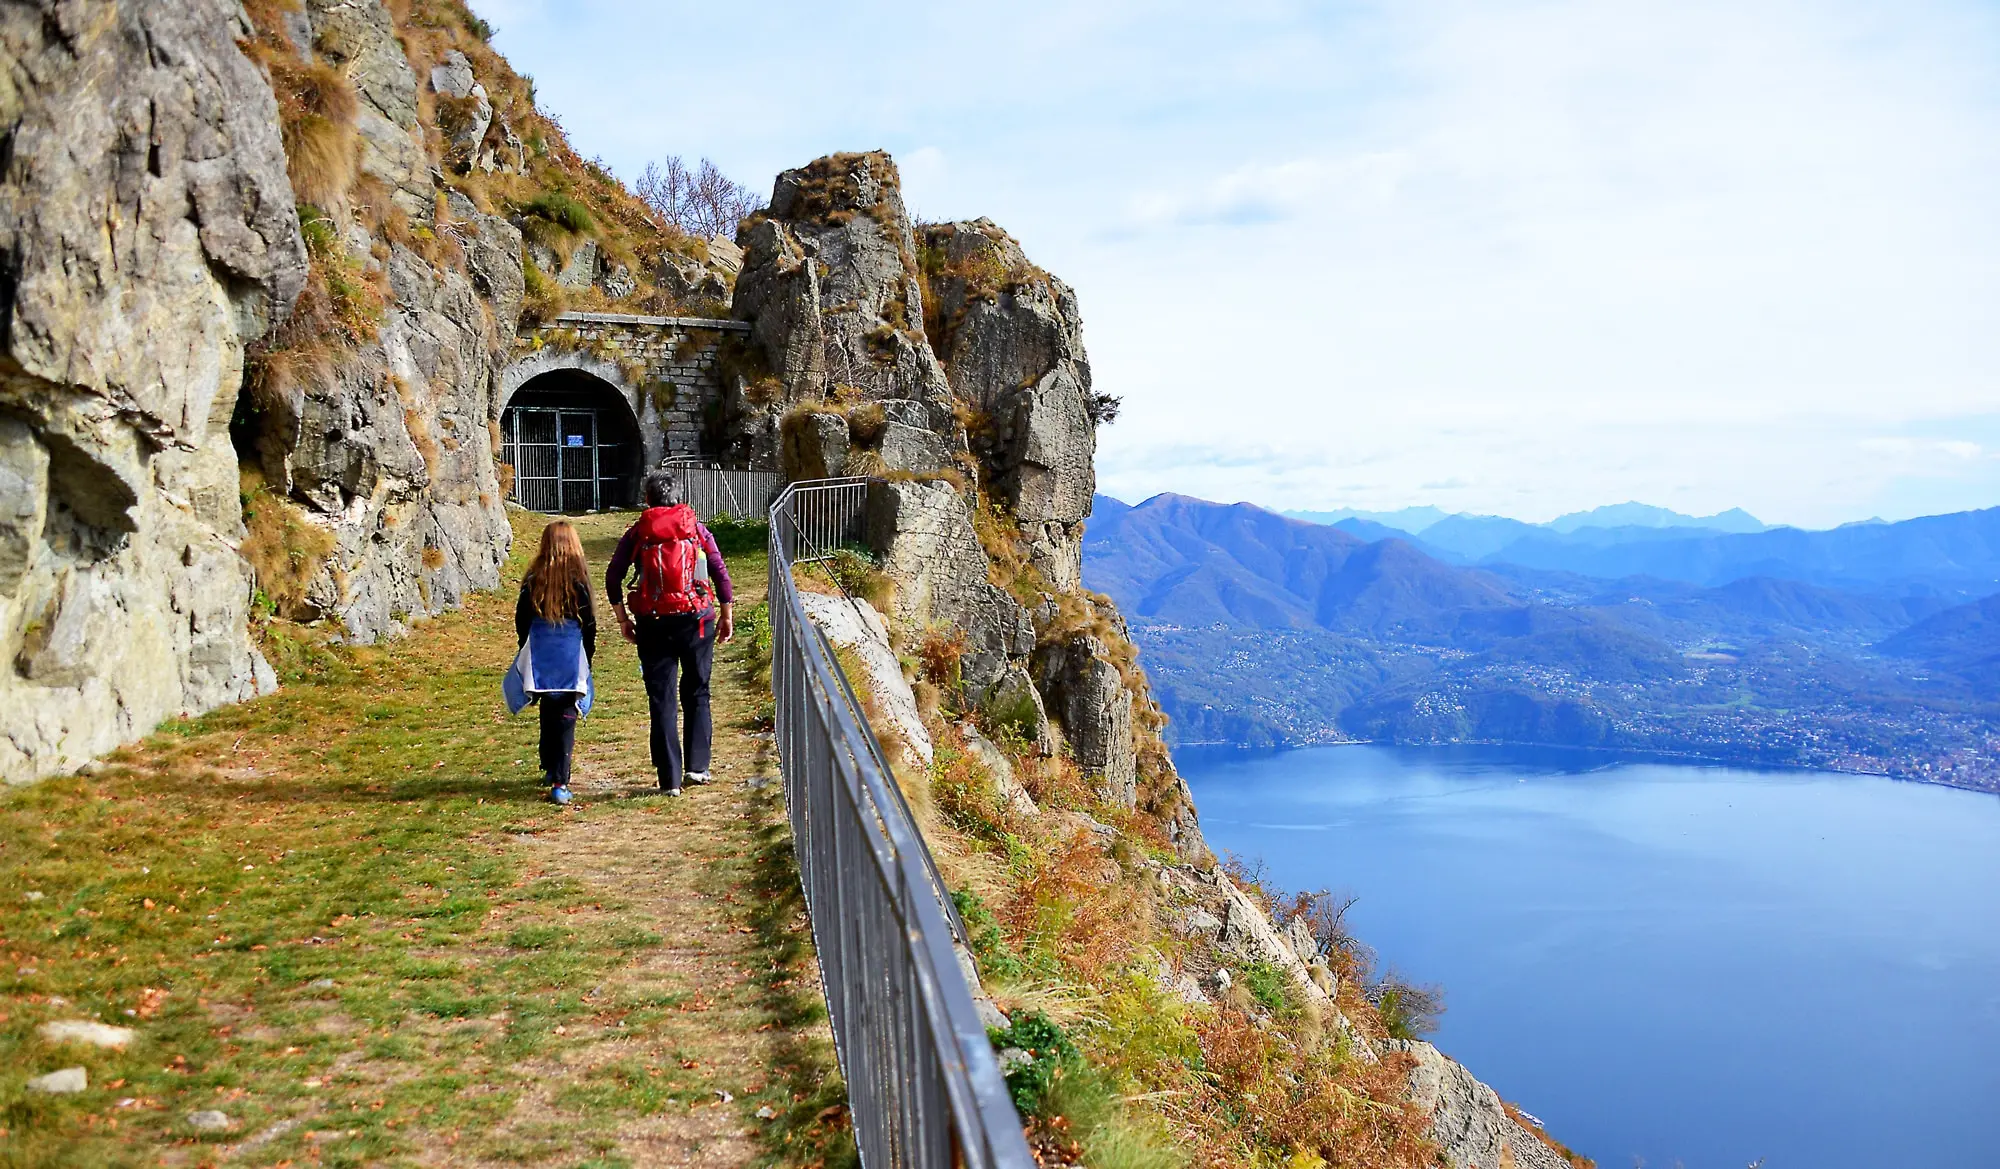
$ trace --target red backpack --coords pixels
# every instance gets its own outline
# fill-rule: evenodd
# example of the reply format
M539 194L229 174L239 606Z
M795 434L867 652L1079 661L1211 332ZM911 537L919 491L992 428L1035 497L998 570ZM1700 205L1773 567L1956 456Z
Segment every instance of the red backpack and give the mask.
M705 554L698 536L698 522L692 509L685 505L645 510L637 525L639 537L635 558L639 576L630 598L633 612L648 616L695 613L707 609L713 588L706 575Z

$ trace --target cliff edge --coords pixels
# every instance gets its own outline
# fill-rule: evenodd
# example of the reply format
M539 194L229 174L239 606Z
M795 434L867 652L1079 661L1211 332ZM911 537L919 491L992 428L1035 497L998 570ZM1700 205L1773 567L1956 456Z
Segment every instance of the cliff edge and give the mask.
M811 614L841 650L976 940L964 956L1041 1158L1068 1165L1149 1148L1166 1164L1177 1146L1219 1163L1571 1166L1574 1162L1457 1064L1420 1040L1369 980L1363 951L1306 898L1288 898L1218 864L1202 838L1193 801L1159 737L1164 725L1117 607L1080 586L1080 543L1094 492L1095 431L1119 403L1093 390L1075 291L1031 262L1015 239L989 220L917 225L906 211L893 161L880 152L829 156L778 176L769 206L738 232L745 258L732 311L752 329L731 393L731 443L744 458L777 464L792 480L868 474L867 562L852 554L799 571ZM1156 1103L1093 1110L1044 1063L1074 1051L1073 1082Z

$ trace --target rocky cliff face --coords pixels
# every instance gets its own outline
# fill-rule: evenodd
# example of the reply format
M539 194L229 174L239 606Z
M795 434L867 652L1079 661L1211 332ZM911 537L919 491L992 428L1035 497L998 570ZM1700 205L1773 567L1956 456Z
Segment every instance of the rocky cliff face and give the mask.
M1096 430L1088 360L1083 347L1081 317L1073 290L1031 263L1016 241L987 219L972 222L936 225L925 229L923 260L933 290L925 318L926 332L941 359L955 396L969 406L968 434L997 500L1013 517L1029 540L1033 564L1057 591L1075 590L1081 583L1081 524L1092 508Z
M333 69L355 92L356 174L351 184L331 186L314 209L327 237L317 261L338 278L379 289L380 318L334 347L308 336L289 337L266 364L255 425L257 462L273 494L304 508L310 521L331 536L331 548L287 616L337 620L350 638L363 642L396 632L409 620L456 606L470 590L495 586L510 538L491 435L500 410L492 391L520 305L521 233L511 224L442 189L421 113L420 96L469 102L468 122L434 131L440 153L467 153L493 125L491 105L461 52L418 76L379 0L308 0L298 18L281 67Z
M72 767L175 716L268 691L275 681L247 635L251 573L235 547L244 534L229 424L242 378L245 346L285 317L307 270L270 86L236 43L246 32L234 3L47 2L0 5L0 125L7 147L0 175L0 319L6 331L0 366L0 776L16 782Z
M1114 661L1115 615L1080 590L1080 533L1094 490L1095 429L1079 311L1073 291L1030 263L1014 239L987 221L915 229L903 204L896 169L886 154L834 155L779 175L768 210L747 223L738 237L745 254L732 311L752 325L753 369L739 377L733 446L780 463L793 479L873 472L885 476L869 500L868 537L896 584L893 619L912 642L937 629L963 635L962 678L971 702L1017 707L1033 738L1066 749L1114 802L1159 813L1187 856L1206 856L1183 786L1163 750L1146 752L1140 714L1158 715L1129 661Z
M20 0L0 5L0 210L0 653L0 776L19 781L70 768L177 715L268 691L275 678L253 645L265 617L320 623L351 641L372 641L495 583L508 543L496 384L522 316L580 308L666 313L726 296L736 260L734 245L692 240L662 225L609 175L570 151L557 126L534 110L529 86L481 40L485 26L455 2L391 8L378 0L261 0L246 7L214 0Z
M913 228L903 207L892 162L882 154L829 156L779 177L768 213L746 225L734 314L752 324L753 351L739 372L731 435L737 450L778 463L793 478L872 474L865 538L891 583L884 620L849 600L809 596L808 610L867 675L860 681L912 789L942 783L953 808L936 827L934 849L970 883L982 881L979 864L951 859L998 818L1007 850L1048 851L1076 870L1031 881L1080 881L1119 903L1113 912L1158 923L1135 954L1166 1001L1199 1011L1223 1076L1233 1052L1266 1043L1256 1077L1283 1063L1296 1070L1239 1090L1375 1097L1375 1119L1257 1138L1293 1157L1374 1148L1381 1164L1444 1163L1464 1169L1569 1164L1508 1112L1493 1092L1429 1045L1385 1039L1374 1008L1335 971L1327 939L1218 867L1202 841L1191 799L1159 740L1160 717L1116 606L1080 589L1080 543L1094 488L1095 429L1108 400L1093 394L1075 293L1029 261L1017 242L987 220ZM993 1027L1008 1026L1005 1003L975 992ZM1070 766L1082 772L1083 797L1051 780ZM974 796L950 786L972 759ZM1041 805L1016 772L1029 772L1052 804ZM1037 882L1024 895L1040 914L1049 896ZM1288 1115L1306 1125L1313 1106L1300 1103ZM977 984L979 962L960 955Z

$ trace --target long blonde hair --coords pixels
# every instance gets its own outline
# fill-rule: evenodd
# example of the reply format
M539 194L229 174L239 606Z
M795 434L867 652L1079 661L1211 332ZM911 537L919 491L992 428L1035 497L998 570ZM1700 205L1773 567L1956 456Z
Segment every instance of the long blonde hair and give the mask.
M546 620L558 621L578 616L577 586L588 587L588 571L579 537L573 524L557 519L547 524L542 533L537 553L528 570L528 578L531 604L537 615Z

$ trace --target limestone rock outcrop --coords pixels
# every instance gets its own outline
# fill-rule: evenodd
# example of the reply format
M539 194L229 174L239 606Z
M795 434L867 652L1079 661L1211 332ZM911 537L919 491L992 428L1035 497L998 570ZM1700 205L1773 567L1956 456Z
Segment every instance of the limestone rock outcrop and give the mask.
M1133 736L1134 695L1126 686L1105 645L1090 634L1078 634L1040 650L1035 657L1036 675L1041 690L1058 704L1051 713L1058 719L1076 760L1097 785L1100 798L1119 807L1132 808L1137 800L1137 762Z
M433 91L450 103L446 127L448 159L463 163L474 158L492 123L494 111L487 91L475 76L471 63L461 51L453 50L446 54L445 59L431 69L429 79Z
M739 372L725 428L737 456L779 466L793 480L873 473L891 478L870 491L868 541L897 585L893 622L911 635L939 626L961 629L968 640L961 673L971 697L1023 724L1028 739L1054 751L1064 743L1113 803L1132 808L1140 797L1134 711L1139 702L1102 642L1063 631L1059 594L1088 609L1080 593L1082 524L1093 500L1095 435L1089 369L1074 292L1029 262L1018 243L987 220L915 229L903 205L895 165L882 153L831 156L779 175L768 209L744 224L732 313L751 325L752 368ZM1018 533L1029 572L1004 582L975 524L975 507L992 509L992 526ZM1205 854L1190 806L1178 807L1171 833L1193 856ZM1162 752L1160 784L1179 785ZM1032 609L1015 597L1046 589Z
M829 397L839 400L901 400L913 403L925 429L945 440L939 448L921 447L883 455L888 470L934 470L939 464L915 466L892 460L964 449L963 432L955 425L951 387L923 332L924 292L914 230L901 198L899 176L887 155L877 153L830 156L777 176L769 208L751 219L737 237L744 253L732 303L733 316L752 324L751 342L777 387L754 404L748 394L738 400L733 426L740 456L772 466L777 453L768 446L774 419L795 403Z
M944 482L887 481L871 484L866 513L867 542L880 554L883 569L895 582L894 618L903 628L920 632L935 626L965 631L968 644L961 665L965 685L975 694L1002 680L1012 660L1024 658L1034 649L1034 629L1029 615L1011 594L989 581L986 555L971 525L968 504L953 486Z
M343 72L359 98L356 126L360 142L361 173L386 185L395 204L408 215L428 217L434 194L427 154L418 127L418 80L396 38L393 19L379 0L305 0L309 37L300 54L314 53Z
M520 232L504 218L483 213L460 193L441 196L418 122L416 78L381 0L307 0L306 13L317 51L344 66L360 97L361 169L386 187L415 227L459 240L462 260L443 253L428 257L403 242L371 239L360 200L342 196L323 209L350 242L346 250L386 291L381 323L372 336L267 387L258 429L258 463L273 492L308 508L308 518L331 535L334 549L308 586L301 618L335 619L353 641L368 642L402 631L410 620L456 607L472 590L495 587L511 538L496 468L496 374L505 356L503 333L518 319L524 286ZM484 95L463 55L453 53L428 78L444 97Z
M854 680L864 686L877 708L884 747L895 757L892 761L919 770L929 767L934 757L934 747L925 728L914 696L891 644L884 620L871 605L855 599L802 591L800 598L808 618L824 632L831 644L851 650L866 676Z
M1382 1047L1411 1055L1415 1062L1408 1074L1413 1098L1431 1117L1430 1134L1453 1169L1570 1169L1570 1162L1508 1114L1496 1092L1428 1042L1387 1040Z
M453 232L464 250L467 270L475 291L487 300L499 330L512 333L520 323L525 287L522 234L518 227L500 216L482 213L472 201L459 192L448 192L446 210L449 220L444 229Z
M236 44L245 31L237 4L206 0L160 3L43 0L0 7L0 134L8 145L0 178L0 556L0 778L20 782L76 766L178 714L195 713L271 689L275 679L247 638L250 572L234 547L244 534L229 425L241 381L245 345L282 318L304 281L306 263L269 83Z
M928 226L923 237L931 300L925 326L957 398L976 410L972 445L989 474L992 490L1030 536L1034 563L1057 590L1077 588L1081 574L1081 522L1089 513L1094 493L1095 421L1091 415L1090 366L1083 346L1081 314L1071 287L1032 264L1016 240L988 220Z

